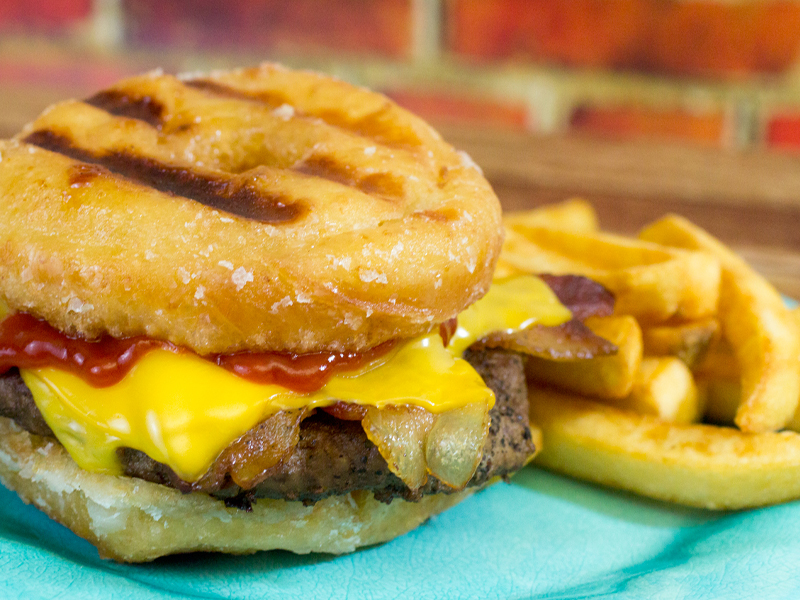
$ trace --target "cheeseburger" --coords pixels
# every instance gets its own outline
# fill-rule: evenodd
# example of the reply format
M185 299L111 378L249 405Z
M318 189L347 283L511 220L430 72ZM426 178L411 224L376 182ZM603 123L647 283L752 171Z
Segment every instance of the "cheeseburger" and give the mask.
M0 482L98 547L102 556L122 561L146 561L170 553L201 551L243 553L269 549L339 553L401 535L485 485L522 467L535 450L528 423L525 382L519 350L530 350L530 337L512 343L516 332L567 322L571 315L541 278L521 277L500 281L487 293L502 240L499 203L477 166L442 140L427 124L378 94L318 75L266 65L253 69L177 78L157 72L126 80L85 100L55 104L0 150Z

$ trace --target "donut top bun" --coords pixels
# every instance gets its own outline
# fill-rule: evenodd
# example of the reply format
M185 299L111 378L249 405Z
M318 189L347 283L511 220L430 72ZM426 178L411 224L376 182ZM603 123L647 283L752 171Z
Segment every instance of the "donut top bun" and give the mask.
M270 351L364 350L390 339L418 336L457 314L487 291L501 241L500 206L488 183L468 156L451 148L432 128L382 95L317 74L267 65L252 69L176 78L159 72L128 79L84 101L69 101L53 106L11 141L0 142L0 297L13 310L33 313L68 334L88 337L146 335L188 347L202 354L247 350Z

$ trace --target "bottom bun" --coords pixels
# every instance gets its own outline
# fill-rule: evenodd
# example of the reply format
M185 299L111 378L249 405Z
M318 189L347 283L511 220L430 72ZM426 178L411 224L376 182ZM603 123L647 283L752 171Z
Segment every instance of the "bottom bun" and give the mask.
M204 493L183 494L171 488L132 478L101 475L80 469L60 444L51 439L29 434L7 418L0 418L0 482L21 497L96 546L102 557L127 562L149 561L164 555L198 551L210 551L243 554L264 550L281 549L299 553L346 553L362 546L384 542L412 530L430 517L456 504L474 490L428 496L415 503L395 499L388 505L375 500L371 492L361 491L325 499L308 506L296 501L260 499L252 504L252 513L230 507Z

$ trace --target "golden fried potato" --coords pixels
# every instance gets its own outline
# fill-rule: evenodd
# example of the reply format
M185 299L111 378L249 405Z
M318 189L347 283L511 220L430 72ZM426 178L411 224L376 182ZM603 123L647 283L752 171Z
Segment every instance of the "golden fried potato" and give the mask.
M708 422L731 426L735 426L734 422L736 413L742 397L741 370L734 351L723 339L722 340L713 344L701 362L696 366L695 371L697 381L706 398L706 405L705 418ZM794 417L786 424L786 429L800 432L800 418L796 412Z
M530 392L531 419L543 430L543 448L533 463L555 471L662 500L711 509L740 509L761 506L800 498L800 434L789 432L745 433L732 428L668 423L650 415L641 415L568 394L533 388Z
M602 398L619 399L627 397L631 392L642 358L642 346L641 331L635 319L629 316L612 316L586 318L585 324L597 335L613 343L618 349L618 353L607 356L598 356L585 360L566 360L558 361L535 357L529 357L526 364L526 373L531 384L544 383L568 390Z
M599 230L598 216L592 205L583 199L573 198L560 203L547 205L524 211L505 213L503 217L503 222L506 228L513 229L519 226L526 227L543 227L565 231L590 233Z
M741 384L739 378L717 378L701 375L697 376L697 384L704 398L705 411L704 420L709 423L732 427L736 426L734 422L737 410L741 401Z
M614 405L637 413L657 416L663 420L678 423L691 423L699 421L703 414L703 398L699 393L691 372L682 360L674 357L644 357L636 374L630 394L624 399L610 402Z
M639 235L643 240L687 249L704 251L716 257L722 263L723 271L720 294L720 318L724 336L735 350L742 373L742 401L734 421L743 431L760 432L781 429L791 420L800 402L800 335L794 319L776 290L744 261L702 229L679 216L668 216L645 228Z
M726 379L741 379L741 372L736 355L728 343L723 340L719 340L710 346L702 360L694 367L693 371L697 374L707 378Z
M704 420L711 423L727 426L735 427L735 418L738 407L741 402L741 371L734 351L725 340L720 339L711 345L703 358L693 369L698 388L704 399L705 410Z
M604 233L575 233L540 227L517 225L508 231L501 255L503 265L527 273L577 274L587 276L604 285L616 296L616 313L632 315L644 324L659 324L671 319L693 320L712 316L716 313L719 293L720 267L718 260L706 253L684 251Z
M682 360L688 367L693 368L702 360L712 343L718 338L720 328L719 323L713 316L705 319L672 325L668 324L642 328L644 351L645 356L674 356Z
M559 203L547 205L524 211L517 211L503 214L503 222L507 231L519 226L543 227L567 231L580 232L590 232L597 231L599 227L597 214L591 204L579 198L572 198ZM494 279L499 280L527 272L515 267L501 258L496 265Z

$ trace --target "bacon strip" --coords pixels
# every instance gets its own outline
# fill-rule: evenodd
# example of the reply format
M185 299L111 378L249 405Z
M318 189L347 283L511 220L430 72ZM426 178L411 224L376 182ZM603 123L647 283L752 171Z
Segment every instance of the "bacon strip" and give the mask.
M539 277L553 290L560 302L572 311L573 319L561 325L551 327L536 325L514 333L494 332L475 343L475 347L492 348L502 348L528 355L554 360L588 359L617 353L618 349L614 344L595 334L581 322L589 316L610 316L614 309L614 295L597 282L582 276L540 274Z
M502 348L528 355L554 360L588 359L600 356L615 354L618 350L617 346L594 333L580 321L573 319L561 325L551 327L536 325L515 333L495 332L476 342L479 347L492 348Z
M573 275L562 275L540 274L539 277L553 290L560 302L572 312L573 318L581 321L590 316L608 316L613 314L615 301L613 294L602 285L586 277Z

